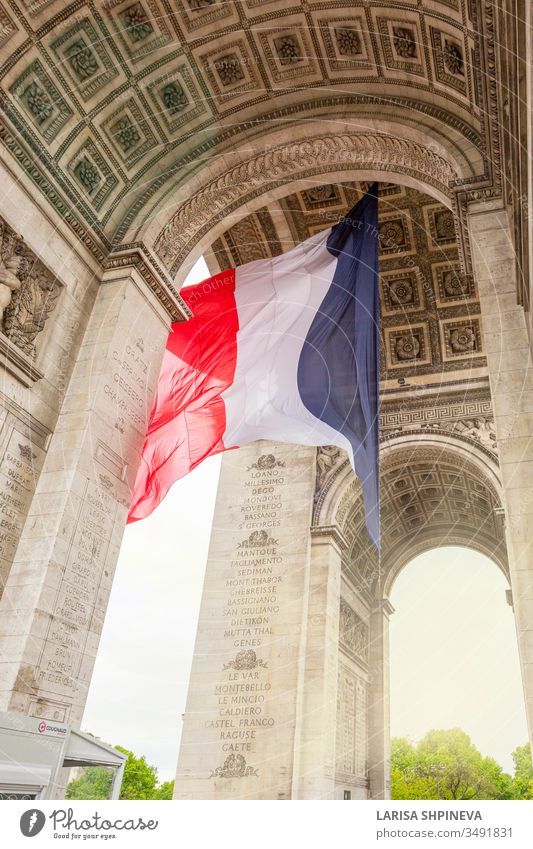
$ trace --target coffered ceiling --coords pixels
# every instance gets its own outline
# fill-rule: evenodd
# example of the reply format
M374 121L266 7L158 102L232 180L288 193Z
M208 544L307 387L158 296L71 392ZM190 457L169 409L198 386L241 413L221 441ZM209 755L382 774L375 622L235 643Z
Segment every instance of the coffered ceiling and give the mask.
M388 593L392 581L401 568L418 554L431 548L446 545L465 545L487 554L507 573L508 569L500 500L486 476L473 464L456 455L450 448L425 448L419 446L415 449L403 448L382 465L381 521L382 533L382 553L380 565L365 530L362 498L353 499L342 528L348 544L345 567L350 580L370 598L378 585Z
M265 129L298 127L318 118L328 130L346 121L357 131L402 125L407 136L423 129L429 146L453 163L462 188L492 186L499 148L490 124L495 115L495 93L487 84L491 72L491 7L474 0L427 0L423 2L348 2L344 0L245 0L239 3L219 0L107 0L98 3L56 0L0 0L1 95L6 117L3 139L9 157L70 226L101 256L136 227L154 198L168 198L196 174L242 143L257 151Z
M480 309L475 279L461 270L454 218L451 211L430 197L410 188L383 183L379 190L380 286L382 329L381 363L382 381L392 383L413 378L425 383L454 377L462 380L486 375ZM234 267L263 257L274 256L334 223L349 210L367 188L367 184L341 183L319 185L285 197L234 223L213 245L213 254L220 269Z

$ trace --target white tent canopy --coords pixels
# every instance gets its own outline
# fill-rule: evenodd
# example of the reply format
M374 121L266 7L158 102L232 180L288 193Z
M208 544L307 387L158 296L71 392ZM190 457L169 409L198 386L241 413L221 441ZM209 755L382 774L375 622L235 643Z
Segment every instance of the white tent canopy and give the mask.
M9 713L0 712L0 799L60 798L61 768L96 766L104 766L114 769L114 776L111 799L119 797L126 755L101 742L92 736L59 722Z

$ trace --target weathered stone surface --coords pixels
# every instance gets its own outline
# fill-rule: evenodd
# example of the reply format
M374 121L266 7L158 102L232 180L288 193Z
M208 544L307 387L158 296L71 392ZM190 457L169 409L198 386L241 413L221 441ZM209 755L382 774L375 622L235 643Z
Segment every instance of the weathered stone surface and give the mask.
M224 456L215 514L176 782L175 798L291 798L301 672L300 667L309 595L308 581L311 509L315 470L314 449L260 442Z
M47 454L0 605L0 702L2 708L61 721L79 722L82 715L110 590L151 402L170 321L135 271L112 270L100 287ZM17 459L12 450L7 461L17 470L19 486L28 482L27 445L21 449L27 456Z

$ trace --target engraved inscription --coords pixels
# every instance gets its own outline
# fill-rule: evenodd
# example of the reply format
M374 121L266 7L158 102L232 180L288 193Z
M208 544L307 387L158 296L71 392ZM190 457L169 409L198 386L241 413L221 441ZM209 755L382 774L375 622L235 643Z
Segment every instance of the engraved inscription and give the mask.
M10 435L0 460L0 595L8 576L18 542L29 507L44 454L41 450L32 445L29 440L14 428Z
M100 487L87 479L85 492L70 541L67 555L57 590L53 611L46 633L36 671L36 677L41 691L47 695L74 697L86 684L83 668L84 655L94 653L95 647L90 645L91 637L100 633L106 600L111 585L112 575L106 568L117 505L113 497Z

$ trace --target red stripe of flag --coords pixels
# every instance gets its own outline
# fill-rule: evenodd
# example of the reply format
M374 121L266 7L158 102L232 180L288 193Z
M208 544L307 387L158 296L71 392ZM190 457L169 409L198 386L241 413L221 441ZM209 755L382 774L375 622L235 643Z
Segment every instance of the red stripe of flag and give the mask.
M231 269L214 276L197 285L183 289L179 292L193 313L191 320L173 324L167 343L132 498L128 523L147 517L162 500L174 482L188 473L208 456L225 450L223 439L226 423L226 410L220 394L232 384L236 368L238 317L235 299L235 270Z

